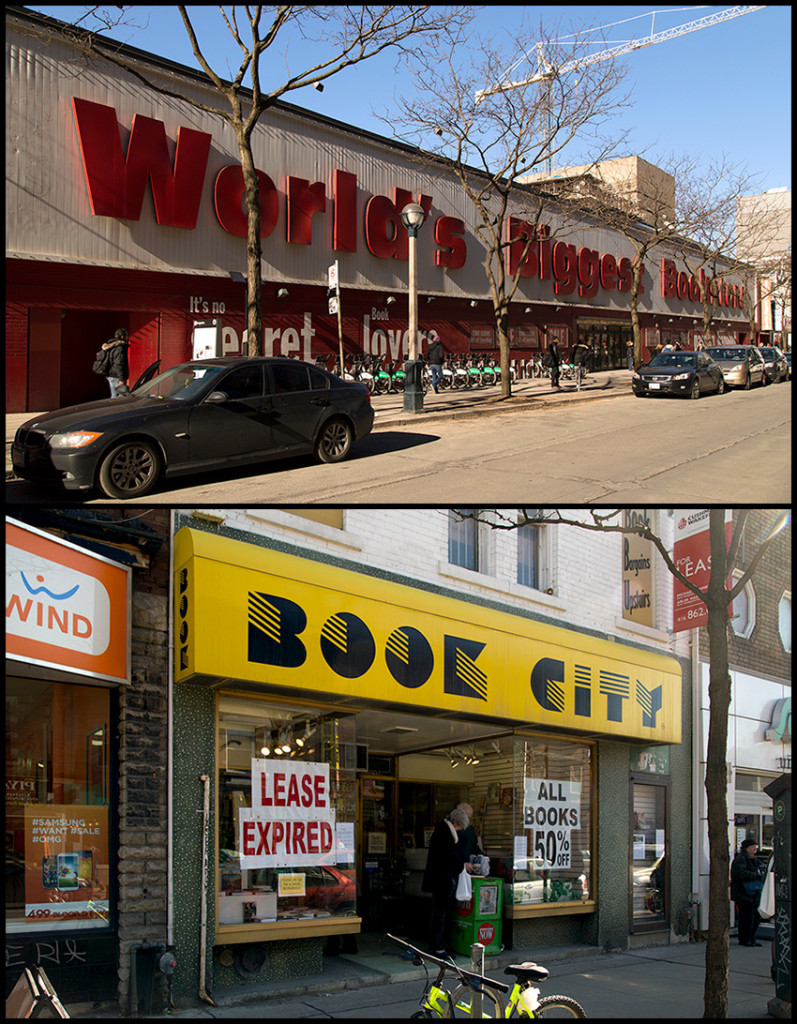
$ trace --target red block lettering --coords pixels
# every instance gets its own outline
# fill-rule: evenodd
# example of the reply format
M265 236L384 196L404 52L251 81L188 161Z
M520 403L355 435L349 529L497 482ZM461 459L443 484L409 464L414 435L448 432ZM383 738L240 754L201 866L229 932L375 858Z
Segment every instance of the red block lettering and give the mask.
M611 291L617 287L618 269L615 257L611 254L607 253L602 256L600 262L600 272L601 284L604 289Z
M287 181L287 242L309 245L312 239L312 215L326 210L326 194L325 185L321 182L310 183L305 179L288 176Z
M577 263L577 252L575 246L559 241L553 247L553 270L555 282L554 290L556 294L570 294L574 290L578 280Z
M661 293L663 298L670 298L676 296L677 280L676 268L673 261L663 258L661 264Z
M136 114L133 118L126 156L123 156L115 108L73 97L72 103L91 208L94 215L136 220L140 219L146 185L149 179L158 225L195 229L211 140L210 134L180 127L177 134L173 169L163 122Z
M453 269L461 268L466 263L467 249L465 240L459 236L465 234L465 226L463 221L458 218L444 216L437 219L435 226L435 240L439 247L436 254L436 265Z
M537 257L536 246L529 244L535 234L533 227L521 219L510 217L507 226L507 245L506 249L507 271L511 276L515 276L520 266L520 277L535 277L537 273Z
M248 218L242 207L242 200L245 189L242 168L238 165L229 165L221 169L216 178L214 186L214 202L217 219L224 230L238 237L248 237ZM263 172L256 170L258 180L261 220L260 237L264 238L271 234L277 222L279 211L279 194L271 178Z
M242 835L242 856L251 856L255 855L254 840L255 822L251 820L243 822Z
M599 281L599 252L584 247L579 250L578 259L579 295L583 297L594 297L597 293Z
M618 291L623 292L630 291L633 283L633 266L629 258L624 257L619 261L618 266L619 278ZM644 286L641 279L645 269L642 263L640 278L639 294L644 293Z
M333 175L334 203L333 228L333 248L337 251L356 252L357 248L356 213L356 194L357 180L356 175L336 169Z

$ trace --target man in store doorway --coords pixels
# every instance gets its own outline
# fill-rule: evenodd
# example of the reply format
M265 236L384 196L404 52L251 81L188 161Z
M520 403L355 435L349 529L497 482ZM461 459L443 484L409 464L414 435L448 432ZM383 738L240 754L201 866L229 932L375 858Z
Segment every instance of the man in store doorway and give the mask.
M441 957L448 956L448 932L454 907L458 877L462 870L462 861L458 855L457 847L460 833L470 825L470 818L462 808L455 808L436 827L430 841L427 862L421 890L432 895L432 906L429 936L429 946L435 956Z

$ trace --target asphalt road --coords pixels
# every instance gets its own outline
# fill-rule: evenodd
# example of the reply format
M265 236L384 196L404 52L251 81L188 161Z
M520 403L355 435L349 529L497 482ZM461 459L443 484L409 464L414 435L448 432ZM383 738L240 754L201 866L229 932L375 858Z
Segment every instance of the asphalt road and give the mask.
M370 436L357 444L349 461L335 466L319 465L304 457L265 466L169 481L139 502L208 504L418 504L451 505L489 502L501 505L538 503L728 504L786 505L791 503L791 383L750 391L704 396L698 401L662 398L634 399L628 392L581 404L525 407L462 418L386 418ZM42 503L55 501L59 493L14 481L7 483L6 498L9 503ZM95 496L90 503L105 503Z

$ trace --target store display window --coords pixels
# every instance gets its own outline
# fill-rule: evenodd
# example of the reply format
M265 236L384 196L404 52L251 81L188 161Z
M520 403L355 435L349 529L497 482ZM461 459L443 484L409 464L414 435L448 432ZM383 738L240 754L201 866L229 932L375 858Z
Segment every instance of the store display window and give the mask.
M296 705L278 705L257 699L222 695L219 699L218 754L219 781L218 888L218 922L220 927L321 920L357 916L357 883L355 866L356 756L354 717Z
M109 775L108 732L110 716L110 694L106 688L10 677L6 681L6 932L51 932L108 928L109 922Z
M511 790L502 789L498 800L506 815L506 826L512 828L513 843L511 884L506 888L506 901L515 905L582 904L592 897L593 747L570 742L517 736L514 742L514 784Z

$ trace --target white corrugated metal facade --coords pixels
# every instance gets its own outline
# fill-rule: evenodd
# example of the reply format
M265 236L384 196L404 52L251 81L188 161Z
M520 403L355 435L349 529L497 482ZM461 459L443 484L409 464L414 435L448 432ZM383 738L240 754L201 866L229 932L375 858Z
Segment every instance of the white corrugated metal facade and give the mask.
M245 239L225 229L218 202L219 172L241 166L234 133L221 117L196 109L187 102L158 94L131 74L96 56L87 58L59 32L60 22L17 8L6 11L7 86L6 93L7 408L15 412L94 398L88 368L103 332L126 326L141 360L160 358L164 368L191 356L194 321L204 315L224 316L224 354L238 354L244 349ZM327 313L327 270L337 259L342 292L344 351L399 358L408 348L407 252L390 253L391 244L406 248L405 229L391 227L407 198L428 197L431 211L418 237L418 291L435 302L422 302L419 324L423 337L435 329L448 351L498 355L494 316L472 204L449 169L419 151L285 104L266 112L253 137L254 166L272 180L277 197L277 217L262 246L264 352L312 358L337 352L337 321ZM630 268L634 250L618 233L586 222L571 224L558 237L555 211L541 219L552 229L545 273L523 278L510 310L513 358L527 359L554 337L567 347L582 335L609 367L625 365L630 326L629 290L602 281L590 288L581 278L581 252L594 264L600 256ZM696 342L700 302L662 295L660 255L647 263L639 305L644 347L671 341ZM289 177L324 189L325 209L311 214L309 242L288 241ZM217 102L199 74L169 62L125 47L154 82ZM560 242L570 249L571 278L579 259L579 279L557 290L555 249ZM464 264L445 266L449 246L435 234L446 226L467 245ZM179 162L178 132L207 146L207 158ZM746 328L742 309L722 306L724 341ZM174 205L192 209L183 227L156 207L159 187ZM96 213L98 186L114 197L137 195L130 205ZM336 200L336 176L357 184L349 203ZM88 133L80 109L105 118ZM349 244L335 235L336 218L349 226ZM196 208L185 200L192 175L197 181ZM524 218L522 195L518 193L512 215ZM137 132L143 123L150 134L144 146ZM388 240L381 256L379 238Z
M245 270L244 241L223 229L214 213L213 183L223 166L240 163L233 131L223 120L156 93L130 75L97 57L89 60L50 33L19 32L12 23L7 34L11 85L7 91L8 171L7 212L8 252L20 256L192 273L225 274ZM272 281L323 283L332 258L340 261L341 283L351 287L389 291L407 288L405 261L379 258L367 250L363 229L365 204L373 195L392 196L395 187L432 196L431 223L441 216L461 218L465 222L468 256L463 268L446 270L435 265L436 244L431 226L419 234L419 273L423 290L444 295L488 297L482 248L475 234L473 208L452 175L401 147L284 106L264 115L253 137L254 165L271 177L280 193L279 221L263 244L263 278ZM134 114L163 121L172 159L178 128L189 128L212 135L197 224L193 230L158 225L149 188L138 221L92 215L72 105L73 96L114 108L125 152ZM285 182L288 175L325 183L327 210L314 216L312 245L286 242ZM332 250L333 172L338 169L357 176L357 253L342 253ZM633 257L631 246L612 231L583 225L575 236L570 230L565 241L619 257ZM642 299L642 309L669 314L685 312L695 304L661 299L660 288L648 284ZM568 301L553 294L551 281L523 280L517 301ZM601 289L589 304L612 311L628 308L628 293ZM204 92L193 77L178 85L200 98L218 102L212 91ZM154 72L155 80L166 85L173 75ZM651 261L650 280L656 282L659 274ZM515 214L524 215L518 200Z

